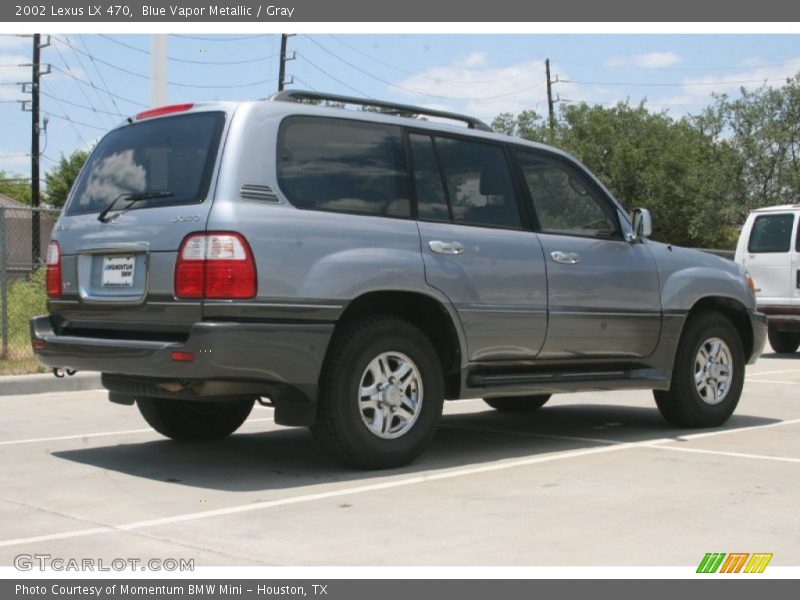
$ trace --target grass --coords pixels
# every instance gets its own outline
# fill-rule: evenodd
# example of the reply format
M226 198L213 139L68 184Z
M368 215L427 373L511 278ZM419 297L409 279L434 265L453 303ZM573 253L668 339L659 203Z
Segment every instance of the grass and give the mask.
M30 339L29 326L29 321L32 317L46 313L46 302L44 270L40 268L28 277L16 280L10 284L8 292L8 315L9 319L8 332L8 357L0 360L0 375L5 375L44 372L33 356Z

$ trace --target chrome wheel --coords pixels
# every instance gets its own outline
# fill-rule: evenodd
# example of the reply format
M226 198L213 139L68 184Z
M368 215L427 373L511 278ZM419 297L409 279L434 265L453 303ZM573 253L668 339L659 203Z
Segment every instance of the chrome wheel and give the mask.
M408 356L399 352L384 352L377 356L368 364L361 377L358 402L361 419L372 434L384 439L398 438L410 430L419 416L423 400L423 388L421 375L418 368Z
M721 403L728 394L733 376L733 364L732 355L729 347L722 339L715 337L709 339L702 343L695 358L694 379L697 390L701 398L706 404L713 405Z

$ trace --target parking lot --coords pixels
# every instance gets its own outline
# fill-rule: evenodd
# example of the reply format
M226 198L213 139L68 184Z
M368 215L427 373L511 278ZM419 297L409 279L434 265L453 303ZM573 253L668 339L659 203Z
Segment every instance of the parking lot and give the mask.
M335 465L317 448L307 430L275 426L270 409L257 406L241 431L225 441L204 445L184 445L167 441L148 429L135 408L108 403L102 391L0 397L0 482L0 564L9 566L19 553L46 553L65 558L169 557L194 558L197 565L696 565L706 552L774 552L773 566L800 564L800 408L800 356L767 355L748 371L742 402L731 420L722 430L673 430L661 420L649 391L557 395L541 411L527 415L502 415L478 401L449 402L436 437L426 453L408 468L383 472L354 472Z

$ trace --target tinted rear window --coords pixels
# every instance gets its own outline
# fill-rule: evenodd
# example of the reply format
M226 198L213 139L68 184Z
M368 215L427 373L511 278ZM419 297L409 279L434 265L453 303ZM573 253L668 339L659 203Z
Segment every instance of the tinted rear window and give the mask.
M139 122L113 131L102 139L88 160L75 186L66 211L67 215L98 213L110 202L120 195L148 192L170 192L170 197L143 201L136 204L136 208L194 203L203 201L207 194L224 122L224 112L203 112ZM124 207L125 203L119 202L117 207Z
M280 187L291 203L300 208L401 217L410 217L410 206L403 140L401 129L395 126L332 118L306 117L290 117L283 122L279 136L277 170Z
M753 224L748 245L748 251L752 253L775 253L788 252L790 247L792 230L794 222L794 214L775 214L773 215L761 215L756 218Z

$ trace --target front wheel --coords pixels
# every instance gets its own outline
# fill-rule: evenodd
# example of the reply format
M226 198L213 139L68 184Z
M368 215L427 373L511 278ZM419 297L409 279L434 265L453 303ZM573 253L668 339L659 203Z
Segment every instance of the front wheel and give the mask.
M417 327L399 318L388 316L375 316L347 325L337 334L323 370L320 386L316 421L311 429L314 436L333 457L346 464L365 469L391 468L407 464L420 454L432 438L442 411L444 393L443 374L439 357L429 338Z
M696 428L720 426L729 418L739 402L744 382L745 358L741 339L729 319L717 312L705 311L690 316L686 324L677 350L670 389L665 391L654 391L655 400L662 415L672 426Z
M149 425L159 433L174 440L192 442L212 441L225 438L238 429L248 417L254 404L254 399L223 401L192 401L152 398L137 398L136 402L140 412Z
M550 398L551 394L542 394L540 395L487 398L483 401L489 406L500 412L515 413L522 413L535 411L543 406Z
M781 332L773 325L768 325L768 337L771 347L778 353L794 353L800 346L800 333L788 332Z

